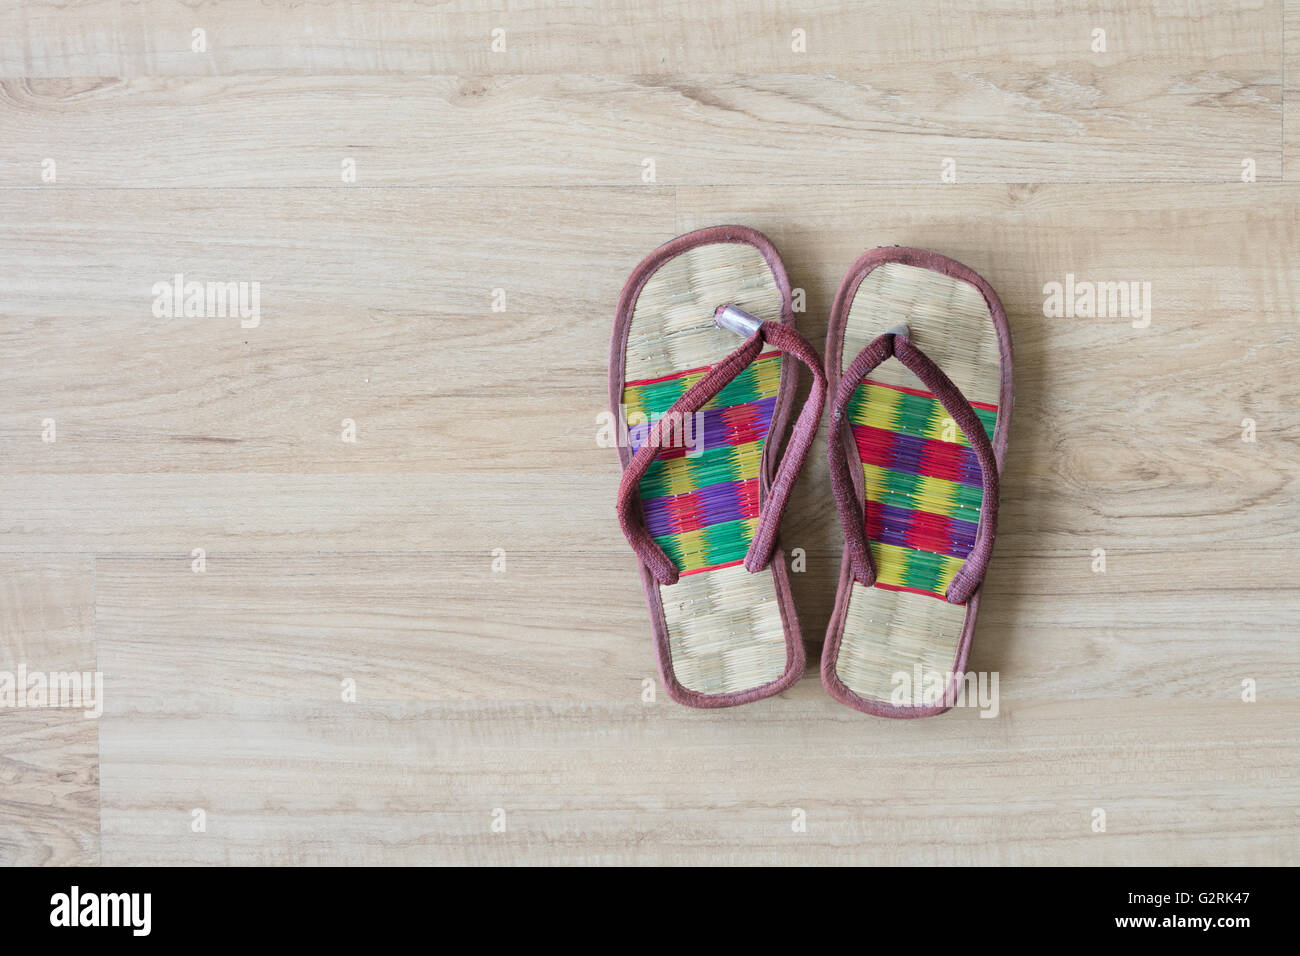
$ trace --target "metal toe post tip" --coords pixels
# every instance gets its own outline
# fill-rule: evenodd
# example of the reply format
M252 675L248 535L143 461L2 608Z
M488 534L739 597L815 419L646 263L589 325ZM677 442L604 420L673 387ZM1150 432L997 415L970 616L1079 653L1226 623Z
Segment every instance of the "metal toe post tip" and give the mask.
M731 304L719 306L715 313L714 317L716 326L730 331L743 338L749 339L763 324L760 319Z

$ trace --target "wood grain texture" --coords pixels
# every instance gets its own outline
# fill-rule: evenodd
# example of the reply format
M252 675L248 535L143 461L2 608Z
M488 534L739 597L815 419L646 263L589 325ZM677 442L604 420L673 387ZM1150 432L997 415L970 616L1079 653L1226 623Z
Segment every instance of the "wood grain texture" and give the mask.
M922 64L883 80L878 74L694 73L624 77L581 74L534 76L136 78L123 80L12 80L0 82L0 185L40 186L44 159L56 160L59 185L124 187L255 186L573 186L641 184L645 159L654 160L655 182L666 185L893 182L939 184L948 158L959 183L1109 181L1238 181L1248 157L1260 182L1281 178L1279 58L1264 69L1127 68L1104 65L1044 77L1041 72L939 73ZM343 161L354 163L355 183L343 183Z
M502 704L219 704L121 712L104 723L104 863L403 864L435 859L455 863L670 863L707 858L717 863L1128 864L1175 859L1185 863L1295 863L1300 854L1294 823L1300 795L1295 775L1278 770L1296 765L1298 704L1176 702L1044 703L1014 707L991 721L965 710L935 721L874 722L834 704L807 680L786 695L730 711L692 711L672 705ZM191 809L206 810L207 833L190 832ZM1106 810L1106 833L1091 832L1093 809ZM792 832L796 809L806 812L807 833ZM504 811L505 832L492 832L493 810Z
M1300 373L1300 185L1285 155L1300 134L1300 0L1248 0L1231 8L1171 0L1056 5L852 2L522 1L496 11L468 0L317 3L0 2L0 666L103 671L106 714L16 708L0 713L0 863L1000 863L1300 864L1300 644L1296 643ZM843 546L829 495L823 434L795 490L782 537L804 564L792 577L810 673L780 698L717 713L680 709L656 685L650 631L631 554L614 521L617 457L597 439L615 298L634 263L676 233L728 221L766 231L806 300L799 327L821 350L830 302L845 268L866 248L894 243L933 249L980 271L1004 299L1016 347L1016 397L1000 527L970 666L1001 678L997 719L964 708L929 722L876 721L833 703L814 676ZM260 283L260 320L155 317L153 285L180 273L192 281ZM1150 282L1151 322L1045 315L1046 283Z
M96 651L93 625L94 609L94 560L87 555L10 556L0 556L0 670L10 672L24 664L31 670L94 670Z
M870 69L890 78L911 67L939 70L1043 71L1070 66L1150 74L1169 68L1226 71L1277 67L1283 0L1247 0L1227 8L1166 0L1106 0L1083 7L1053 7L1047 15L1028 0L999 0L992 4L953 4L934 0L898 5L887 0L814 2L808 0L702 4L686 0L554 3L550 0L522 0L506 10L488 10L473 0L452 0L433 6L414 0L369 4L361 0L332 0L311 4L234 0L196 9L162 0L142 0L124 7L111 0L91 0L75 5L7 0L0 12L0 75L22 77L171 75L461 73L540 74L579 72L638 74L670 71L823 73ZM1106 53L1092 51L1092 30L1107 30ZM792 30L806 32L806 51L795 52ZM494 29L505 30L504 51L492 52ZM194 52L194 29L206 31L204 51Z
M494 571L491 554L440 551L425 554L273 555L210 554L205 573L192 573L188 556L100 559L99 643L107 690L114 701L149 702L164 688L172 701L264 700L338 701L342 679L356 681L358 698L366 701L533 700L639 700L642 680L656 675L641 592L627 584L636 579L633 556L579 553L563 561L576 584L558 587L555 563L547 553L506 551L503 571ZM193 680L196 660L207 661L202 681Z
M20 705L17 696L0 709L0 865L87 865L99 862L98 720L86 717L84 709L40 709ZM96 652L93 629L94 603L93 558L83 555L26 557L0 556L0 678L15 681L15 696L19 677L54 672L95 672Z
M1300 0L1284 0L1283 48L1284 52L1283 73L1284 80L1282 134L1283 156L1288 149L1292 150L1293 160L1290 170L1284 168L1284 178L1288 180L1300 179L1300 167L1293 158L1300 145Z
M610 474L617 466L611 451L596 447L597 415L609 403L603 378L615 300L631 265L673 232L672 190L655 187L619 189L455 190L7 191L0 193L0 294L10 310L0 338L14 363L9 399L0 411L0 457L8 474L238 471L259 473L404 472L460 474L471 464L509 479L520 465L569 473L599 460ZM260 325L245 330L239 317L157 318L152 287L179 273L194 281L260 283ZM57 284L50 283L52 255L71 236L77 236L76 266ZM55 418L61 438L51 445L40 440L45 418ZM356 422L356 443L341 442L343 418ZM505 311L493 312L493 289L503 289Z
M369 702L509 701L635 702L655 669L650 630L630 554L572 554L562 560L573 580L559 581L549 553L507 552L504 573L493 572L489 553L442 552L425 554L209 554L206 573L192 573L188 556L100 558L97 573L99 654L109 701L142 704L159 699L196 704L235 700L338 701L342 679L355 680L359 697ZM1276 552L1109 552L1107 574L1094 574L1089 551L1068 555L997 556L985 590L972 668L1000 672L1001 693L1006 700L1191 698L1222 702L1239 700L1243 679L1254 679L1270 700L1300 698L1300 651L1291 632L1276 623L1296 605L1295 577ZM804 637L816 654L832 604L840 554L824 550L807 555L807 570L792 575ZM1199 580L1179 579L1187 568L1202 568Z
M0 866L84 866L100 864L100 763L99 740L100 722L75 711L26 709L0 714L0 786L5 796L0 804Z

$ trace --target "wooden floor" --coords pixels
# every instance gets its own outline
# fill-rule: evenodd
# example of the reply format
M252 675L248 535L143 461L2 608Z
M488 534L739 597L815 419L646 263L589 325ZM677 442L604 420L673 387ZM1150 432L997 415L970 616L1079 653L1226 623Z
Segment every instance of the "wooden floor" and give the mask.
M1300 861L1300 115L1300 1L1103 0L1048 8L1019 0L991 4L660 0L359 3L3 0L0 15L0 671L102 671L104 716L51 708L0 710L0 862L29 864L580 863L1296 863ZM658 243L693 228L734 221L771 235L807 301L800 325L820 350L835 285L856 254L890 243L932 248L980 271L1004 298L1015 341L1017 391L999 537L970 665L1000 674L1000 713L899 722L868 718L832 702L814 675L841 547L821 439L798 487L783 539L809 556L794 585L812 660L809 676L782 697L727 711L693 711L644 694L655 665L633 558L614 520L617 456L596 442L615 299L631 267ZM154 315L154 283L259 282L261 322ZM1150 282L1151 320L1044 315L1046 283Z

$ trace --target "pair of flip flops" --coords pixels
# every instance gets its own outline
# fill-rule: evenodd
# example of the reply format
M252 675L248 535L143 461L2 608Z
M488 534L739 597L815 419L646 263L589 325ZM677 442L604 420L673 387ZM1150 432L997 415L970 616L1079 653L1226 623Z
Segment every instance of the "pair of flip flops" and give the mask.
M850 267L833 302L824 364L796 329L789 276L771 241L751 228L722 226L689 233L658 248L635 268L620 296L611 349L609 402L625 428L617 509L622 530L637 556L663 683L674 700L696 707L732 706L781 693L802 676L806 659L778 528L828 402L831 490L844 532L845 546L835 604L822 655L822 683L833 697L853 708L885 717L919 717L942 713L956 703L978 613L980 589L992 549L1012 395L1011 342L1004 311L990 285L965 266L935 253L897 247L869 250ZM940 680L942 695L900 701L898 674ZM778 447L792 417L800 365L814 380L782 452Z

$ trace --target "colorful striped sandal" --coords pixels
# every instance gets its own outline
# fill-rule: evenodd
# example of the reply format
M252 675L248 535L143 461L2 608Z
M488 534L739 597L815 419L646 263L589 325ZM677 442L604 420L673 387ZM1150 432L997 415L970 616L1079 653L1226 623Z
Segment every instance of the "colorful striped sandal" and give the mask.
M1012 400L1012 351L1004 308L986 281L965 266L935 253L895 247L871 250L856 261L842 281L832 309L825 355L832 402L829 448L832 488L846 541L836 601L822 656L822 683L833 697L853 708L883 717L923 717L945 712L957 703L979 607L980 590L993 545Z
M637 555L663 683L673 700L695 707L730 706L778 694L802 675L805 657L784 555L777 545L777 532L793 485L816 433L826 396L825 380L816 350L795 330L790 287L784 266L769 239L751 229L727 225L693 232L664 244L636 267L621 293L611 347L609 402L628 439L618 443L623 471L617 507L621 528ZM777 452L796 393L798 368L786 355L809 367L815 381L778 465Z

